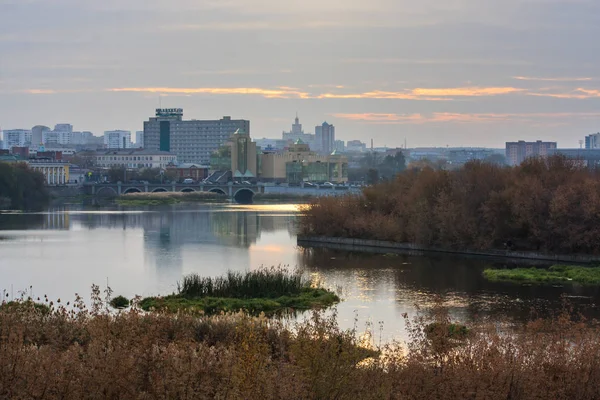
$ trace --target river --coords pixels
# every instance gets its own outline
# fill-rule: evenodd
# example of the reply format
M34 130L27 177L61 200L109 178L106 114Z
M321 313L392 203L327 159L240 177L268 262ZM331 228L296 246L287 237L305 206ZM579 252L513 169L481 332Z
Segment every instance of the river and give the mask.
M440 301L448 308L453 319L473 324L486 320L508 324L522 324L537 315L544 316L563 308L565 299L578 311L589 317L599 317L600 290L594 288L539 286L525 286L484 281L481 273L486 267L510 265L510 261L463 257L438 254L372 254L320 248L301 248L296 245L297 205L179 205L135 209L116 206L98 209L75 206L53 207L42 213L0 214L0 289L9 300L25 292L36 297L46 295L51 299L73 300L76 292L88 299L92 283L104 288L108 285L116 293L129 297L172 293L183 275L195 272L202 275L219 276L230 270L242 271L268 266L282 265L301 269L312 279L340 293L343 300L337 307L339 325L344 328L357 327L361 332L370 325L375 335L385 341L406 336L403 314L413 316Z

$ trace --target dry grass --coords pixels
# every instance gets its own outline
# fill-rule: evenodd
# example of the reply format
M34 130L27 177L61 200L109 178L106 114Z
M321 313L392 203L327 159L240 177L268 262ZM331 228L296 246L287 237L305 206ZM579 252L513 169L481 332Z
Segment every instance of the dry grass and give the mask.
M493 325L470 329L467 335L452 335L451 322L443 307L407 322L411 338L403 347L387 346L377 355L358 346L357 332L339 330L334 317L325 319L318 313L292 330L264 317L251 318L242 314L197 318L188 315L146 314L135 308L114 314L109 313L98 289L94 287L92 305L88 310L79 299L73 309L51 305L49 311L26 302L0 306L0 398L13 399L396 399L595 399L600 397L600 353L599 330L585 323L573 321L565 314L551 321L535 321L511 334L500 331ZM362 361L369 355L376 356L367 362Z

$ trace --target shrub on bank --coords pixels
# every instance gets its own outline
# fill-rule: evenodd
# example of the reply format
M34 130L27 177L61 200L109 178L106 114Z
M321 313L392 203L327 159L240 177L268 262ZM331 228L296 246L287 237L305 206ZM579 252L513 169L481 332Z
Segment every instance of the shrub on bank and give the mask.
M600 254L600 182L600 173L589 170L578 163L559 156L547 158L530 158L518 167L504 167L481 162L470 162L460 169L450 171L430 169L410 170L400 174L393 180L366 188L361 195L317 198L305 207L300 222L301 234L309 236L326 236L384 240L413 243L437 247L467 249L506 249L564 253L579 253Z
M130 300L123 296L118 296L116 297L111 299L110 303L111 307L115 308L116 309L122 309L128 307L130 303Z
M546 321L535 321L511 333L494 325L480 326L457 338L447 313L442 310L407 321L409 337L403 346L391 345L369 350L362 347L359 332L340 330L334 315L328 319L319 314L291 329L275 320L238 314L198 318L185 314L142 313L136 308L117 314L107 313L97 293L90 309L77 300L73 311L48 305L50 312L44 312L30 304L18 307L0 307L0 398L84 399L88 398L129 399L167 398L188 399L387 399L391 398L432 399L479 398L504 399L595 399L600 397L600 344L596 325L573 321L565 315Z

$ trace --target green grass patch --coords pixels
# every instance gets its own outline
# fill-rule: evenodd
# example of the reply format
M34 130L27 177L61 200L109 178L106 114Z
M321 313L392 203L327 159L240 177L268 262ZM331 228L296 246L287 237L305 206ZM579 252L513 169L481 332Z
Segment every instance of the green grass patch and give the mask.
M146 311L188 312L186 313L211 315L223 312L232 312L243 311L256 315L262 312L268 315L289 312L326 308L340 301L339 297L333 293L321 288L305 288L300 294L275 298L240 298L212 297L188 298L177 294L164 297L149 297L142 300L139 306Z
M548 269L536 268L498 269L485 269L482 276L491 281L503 281L520 283L543 284L571 283L585 285L600 285L600 267L569 266L565 265L555 265Z
M270 315L290 311L326 308L340 301L339 297L334 293L325 289L311 287L310 282L303 278L300 273L290 273L284 270L276 269L265 269L245 273L229 272L226 276L216 278L202 277L196 274L185 276L182 282L178 283L178 293L164 297L148 297L139 302L142 309L148 311L155 310L159 311L176 312L182 311L203 314L215 314L223 312L234 312L242 310L252 314L266 313Z

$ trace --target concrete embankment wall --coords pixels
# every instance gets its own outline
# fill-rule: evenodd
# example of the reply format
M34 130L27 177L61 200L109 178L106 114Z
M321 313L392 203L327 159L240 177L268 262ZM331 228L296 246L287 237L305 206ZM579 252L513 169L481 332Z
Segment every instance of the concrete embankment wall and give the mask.
M539 260L553 262L569 262L587 264L600 262L600 256L575 254L573 255L549 254L536 252L493 250L475 250L463 249L461 250L437 248L408 243L398 243L385 241L345 238L298 236L297 242L299 246L310 247L328 247L349 250L372 252L387 252L391 253L396 252L423 252L441 253L487 257L500 258L522 259Z
M345 190L325 188L309 188L278 186L264 186L264 194L272 194L295 195L301 196L304 195L309 195L317 197L320 196L339 196L351 193L360 193L360 189L355 188L345 189Z
M84 194L83 188L80 186L75 185L71 186L63 186L49 187L50 194L53 198L76 197L80 195Z

